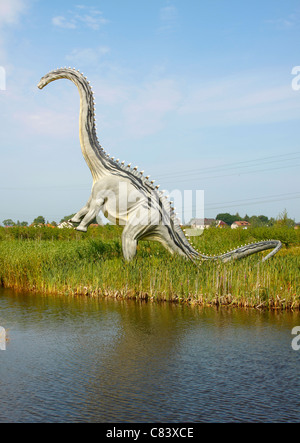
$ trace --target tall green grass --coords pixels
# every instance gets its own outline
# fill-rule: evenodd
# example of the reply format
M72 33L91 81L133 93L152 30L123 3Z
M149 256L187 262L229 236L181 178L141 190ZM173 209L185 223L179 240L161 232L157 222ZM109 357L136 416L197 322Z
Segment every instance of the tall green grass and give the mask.
M281 240L285 246L277 255L265 263L261 263L262 254L257 254L245 259L224 264L217 262L204 262L198 266L189 261L177 256L172 256L157 242L140 242L136 259L128 264L123 260L121 242L121 229L113 226L91 227L86 235L73 230L46 228L0 228L0 285L21 290L77 295L125 297L160 301L164 300L207 305L224 305L284 309L300 309L300 231L287 228L262 228L238 230L211 228L205 231L203 235L194 239L194 243L203 253L218 254L246 243L272 238Z

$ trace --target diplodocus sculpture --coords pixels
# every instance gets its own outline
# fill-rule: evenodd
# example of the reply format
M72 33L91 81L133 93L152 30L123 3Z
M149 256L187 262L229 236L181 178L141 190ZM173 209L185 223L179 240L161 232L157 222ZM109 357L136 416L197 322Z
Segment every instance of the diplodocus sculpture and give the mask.
M95 106L93 93L89 83L82 73L72 68L62 68L51 71L40 80L38 87L42 89L51 82L60 79L69 79L77 86L80 96L80 110L79 127L80 141L82 152L93 178L93 183L91 195L87 203L69 222L79 224L76 230L86 232L88 227L101 210L110 221L124 226L122 237L122 246L124 258L129 261L135 256L138 240L150 240L159 241L172 254L177 253L194 261L198 259L205 260L219 260L226 262L232 259L239 259L261 251L273 249L263 260L267 260L281 249L281 242L276 240L263 241L242 246L220 255L210 256L198 252L186 238L170 202L153 182L135 167L110 157L102 148L97 137L95 121Z

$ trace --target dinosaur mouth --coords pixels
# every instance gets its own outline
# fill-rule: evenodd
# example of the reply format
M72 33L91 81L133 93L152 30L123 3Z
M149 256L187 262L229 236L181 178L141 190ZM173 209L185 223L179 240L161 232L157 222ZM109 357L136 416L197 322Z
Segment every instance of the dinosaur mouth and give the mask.
M40 81L37 86L39 89L43 89L45 85L45 83L41 81Z

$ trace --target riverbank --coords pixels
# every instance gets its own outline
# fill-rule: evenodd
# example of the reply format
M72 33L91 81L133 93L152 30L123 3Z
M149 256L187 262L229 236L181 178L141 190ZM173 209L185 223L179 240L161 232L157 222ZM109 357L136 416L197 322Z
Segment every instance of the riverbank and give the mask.
M192 241L198 249L207 254L218 254L246 243L272 238L282 240L284 248L268 262L260 263L263 254L258 254L242 260L225 264L216 262L204 262L198 267L189 261L169 254L160 244L152 242L140 242L137 257L131 264L123 261L121 243L121 229L114 226L91 227L86 235L73 230L42 227L38 228L0 228L0 285L18 290L32 291L55 294L65 294L71 296L82 295L95 297L99 296L185 303L205 305L252 307L274 309L300 309L300 231L287 228L256 228L245 230L236 230L212 228L206 230L202 236L196 238Z

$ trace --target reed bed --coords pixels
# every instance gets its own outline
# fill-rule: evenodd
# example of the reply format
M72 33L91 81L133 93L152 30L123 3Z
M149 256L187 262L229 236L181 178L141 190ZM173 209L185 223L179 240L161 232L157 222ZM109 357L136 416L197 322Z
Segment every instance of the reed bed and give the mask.
M121 244L121 229L115 226L91 227L87 235L72 230L43 227L39 228L0 228L0 285L18 290L33 291L56 294L96 296L106 296L118 298L133 298L145 300L177 302L206 305L251 307L275 309L300 309L300 231L287 228L260 228L244 230L236 230L212 228L206 230L202 236L195 238L194 243L203 253L216 254L249 242L272 238L279 239L284 243L283 249L269 261L261 263L262 254L256 254L240 261L235 261L225 264L218 262L204 262L198 266L183 258L171 255L156 242L140 242L136 259L128 264L123 260Z

